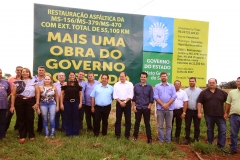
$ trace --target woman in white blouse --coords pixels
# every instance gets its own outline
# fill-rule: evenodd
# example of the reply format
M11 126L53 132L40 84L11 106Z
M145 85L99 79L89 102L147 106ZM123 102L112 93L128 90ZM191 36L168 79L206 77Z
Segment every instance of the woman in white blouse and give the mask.
M21 76L20 80L15 81L13 87L10 112L11 110L12 114L16 109L16 113L18 120L18 129L20 137L20 143L24 143L28 133L28 136L31 141L35 140L34 125L34 109L38 108L39 106L39 91L37 83L32 77L30 70L27 68L23 68L21 72Z

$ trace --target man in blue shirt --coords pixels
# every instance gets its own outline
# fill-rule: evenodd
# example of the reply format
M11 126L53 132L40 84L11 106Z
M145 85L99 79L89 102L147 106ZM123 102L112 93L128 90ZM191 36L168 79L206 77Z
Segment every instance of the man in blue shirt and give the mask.
M82 107L83 108L79 109L79 117L78 115L79 119L79 129L82 130L83 128L83 120L84 116L85 104L85 98L84 94L86 86L86 81L84 81L84 76L85 74L83 70L81 70L80 72L79 70L78 76L78 80L79 84L82 88Z
M176 92L175 87L171 84L167 82L167 80L168 76L166 72L161 72L160 76L161 82L162 83L157 84L154 89L154 98L156 101L157 114L158 130L158 136L159 140L163 143L165 142L164 135L163 126L165 120L166 126L166 142L169 143L171 142L172 121L174 107L173 103L175 100L177 96L176 97Z
M87 127L87 131L93 131L93 128L92 119L94 119L94 113L91 112L91 99L90 95L92 91L96 85L100 84L100 82L94 79L94 73L90 71L89 73L88 71L88 82L86 84L85 93L83 93L85 97L85 116Z
M5 133L6 135L5 129L6 115L8 106L8 102L7 97L10 95L11 91L10 85L8 81L7 80L3 80L2 77L2 71L0 68L0 101L1 99L0 104L0 140L6 140Z
M33 75L33 79L35 79L36 83L37 81L38 86L43 86L45 74L46 71L44 66L39 66L38 69L38 74L34 76ZM43 127L42 117L41 112L38 116L38 122L37 131L40 135L42 133Z
M8 80L9 83L12 91L13 88L13 82L14 82L20 79L21 75L21 71L23 67L21 66L17 66L15 71L16 75L17 76L10 77ZM11 93L8 101L8 108L9 108L7 112L6 119L6 128L5 131L6 129L6 133L10 125L13 114L14 115L11 111L10 113L11 101ZM17 116L16 118L15 124L14 126L14 130L17 130Z
M142 115L143 115L146 131L146 133L148 140L147 142L151 144L152 142L151 130L150 121L151 110L151 106L153 102L153 90L151 85L146 82L148 75L146 72L142 72L140 75L140 80L141 82L136 84L134 87L134 95L132 101L132 106L133 110L135 113L135 121L134 130L133 137L134 135L134 140L137 140L138 136L139 128L141 120Z
M110 85L108 83L109 76L106 74L102 74L101 79L102 79L102 83L95 86L93 90L90 95L92 97L91 104L91 109L94 114L94 135L97 137L99 135L100 129L100 123L102 120L102 134L104 137L107 133L108 125L108 120L109 114L111 110L111 105L113 97L113 87Z
M185 89L186 92L188 96L189 101L187 106L183 108L183 111L182 118L185 118L185 143L187 146L190 142L190 138L191 124L193 120L194 128L194 141L199 141L200 129L200 124L201 120L199 117L198 119L197 101L198 97L202 90L200 88L196 87L196 78L194 77L190 77L189 80L189 87Z

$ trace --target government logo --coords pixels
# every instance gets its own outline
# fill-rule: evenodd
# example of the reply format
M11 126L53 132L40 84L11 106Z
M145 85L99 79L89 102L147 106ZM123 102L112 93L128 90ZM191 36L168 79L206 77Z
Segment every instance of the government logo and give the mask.
M159 47L165 48L168 44L166 43L168 38L169 32L168 34L168 29L164 24L160 22L155 22L157 23L152 23L154 24L149 27L149 34L150 38L151 38L149 43L150 43L152 47L158 46Z

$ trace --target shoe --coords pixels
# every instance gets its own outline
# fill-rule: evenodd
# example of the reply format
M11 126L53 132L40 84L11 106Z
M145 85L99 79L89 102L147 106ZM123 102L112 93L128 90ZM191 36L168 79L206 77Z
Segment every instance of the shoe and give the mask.
M231 150L227 153L234 155L232 154L237 154L237 151Z
M135 137L134 136L133 141L136 141L138 139Z
M181 143L179 139L180 138L176 138L176 143L180 145L181 145Z
M129 137L125 137L125 139L129 140Z
M152 139L148 139L147 143L150 144L152 144Z
M18 141L22 144L25 143L25 138L23 138Z
M189 145L190 141L189 140L185 140L185 144L184 142L185 145Z
M48 139L48 136L45 136L44 139Z
M34 141L36 139L34 138L30 138L30 141Z
M119 137L121 136L116 136L117 139L121 138Z
M219 147L220 150L225 153L230 153L223 147Z
M54 139L54 136L51 136L52 139Z

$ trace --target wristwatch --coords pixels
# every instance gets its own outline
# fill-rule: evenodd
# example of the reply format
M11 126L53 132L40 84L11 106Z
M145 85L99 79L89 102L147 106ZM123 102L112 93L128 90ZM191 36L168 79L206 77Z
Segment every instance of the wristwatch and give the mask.
M125 100L124 103L127 103Z
M186 115L186 112L183 112L184 115Z

